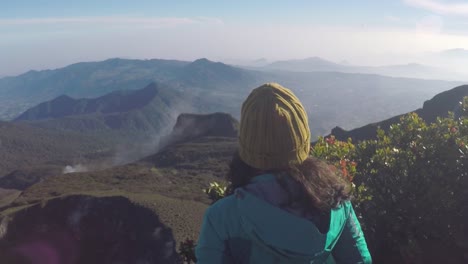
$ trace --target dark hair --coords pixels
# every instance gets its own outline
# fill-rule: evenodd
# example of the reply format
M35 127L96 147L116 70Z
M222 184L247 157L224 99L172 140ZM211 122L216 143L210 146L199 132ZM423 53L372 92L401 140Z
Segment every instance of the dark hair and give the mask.
M236 188L242 187L248 184L252 178L261 174L268 173L275 174L281 186L285 186L285 178L288 177L299 184L302 190L300 201L295 201L302 204L307 208L314 210L318 210L325 212L337 207L343 201L350 199L351 185L344 180L339 171L327 163L312 157L307 158L303 163L290 165L289 168L280 170L260 170L252 167L245 163L240 157L237 151L233 156L227 178L231 183L227 190L227 195L232 194Z

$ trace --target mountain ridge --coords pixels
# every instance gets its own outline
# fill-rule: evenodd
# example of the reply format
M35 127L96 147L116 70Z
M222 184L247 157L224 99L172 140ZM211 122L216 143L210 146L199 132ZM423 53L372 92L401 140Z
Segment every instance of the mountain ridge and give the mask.
M103 62L78 64L66 69L56 70L53 78L46 72L44 79L33 77L27 80L16 78L11 86L5 87L5 80L0 80L0 117L12 119L28 109L64 94L73 98L95 98L119 90L137 90L152 82L169 86L174 90L190 96L190 101L196 106L184 112L210 113L215 112L226 112L236 118L240 118L240 106L251 90L267 82L276 82L292 90L301 100L310 113L311 129L314 137L327 134L335 125L349 129L357 127L401 113L413 110L421 104L421 98L429 98L440 92L461 84L460 82L451 82L388 77L371 74L363 74L332 72L295 72L248 70L202 59L191 62L156 60L141 61L137 60L111 59ZM104 121L102 115L100 120L89 118L78 120L82 124L78 126L103 129L107 127L106 122L114 123L116 117L108 117ZM65 126L78 121L76 117L64 117ZM22 95L6 92L11 89L16 90Z
M68 116L81 115L96 113L107 114L128 112L145 106L150 103L157 95L163 93L163 89L169 89L153 82L142 89L128 91L117 91L95 98L85 98L75 99L67 95L62 95L53 99L50 101L44 102L34 107L29 109L13 120L16 121L37 120L53 118L59 118Z
M374 74L393 77L398 77L441 80L468 80L468 74L463 74L446 70L441 68L416 63L412 63L377 66L363 66L344 64L332 62L319 57L308 57L310 58L278 61L271 63L257 69L269 69L287 71L310 72L338 72L349 73Z
M333 128L330 135L334 135L338 140L346 140L350 137L353 141L357 141L376 138L377 134L377 130L379 127L385 131L389 129L392 124L398 123L401 117L413 112L419 115L425 122L430 123L436 121L436 117L446 117L449 111L451 112L455 112L459 106L459 102L463 101L463 97L468 96L468 85L462 85L436 95L432 98L424 102L422 107L410 112L392 117L388 119L373 123L354 129L348 131L338 127Z

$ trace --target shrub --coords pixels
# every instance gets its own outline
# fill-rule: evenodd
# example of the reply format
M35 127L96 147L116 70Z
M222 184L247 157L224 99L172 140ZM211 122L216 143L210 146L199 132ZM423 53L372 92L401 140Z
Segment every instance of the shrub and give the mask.
M213 203L224 197L227 187L224 185L217 182L211 182L209 187L208 188L203 190L208 196L212 201Z
M427 124L414 113L402 117L399 123L392 126L387 133L379 129L377 140L362 141L356 148L357 166L357 176L368 187L373 199L363 204L362 210L367 237L379 263L388 255L399 256L398 262L414 263L427 262L431 256L429 246L436 245L440 248L439 255L453 251L461 257L468 248L468 231L465 226L468 221L468 210L466 204L468 197L468 149L466 145L468 141L468 118L464 109L465 115L455 119L452 114L447 118L438 118L435 123Z
M182 259L182 263L188 263L186 264L196 263L195 249L196 245L194 241L195 240L188 239L184 240L186 241L180 242L179 249L179 255L180 255Z

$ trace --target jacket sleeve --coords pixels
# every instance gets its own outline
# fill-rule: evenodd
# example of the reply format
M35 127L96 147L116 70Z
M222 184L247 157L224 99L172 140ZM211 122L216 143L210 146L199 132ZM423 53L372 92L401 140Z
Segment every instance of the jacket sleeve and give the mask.
M349 200L346 205L348 208L347 212L348 216L342 233L337 243L333 249L332 254L337 264L358 264L356 263L368 264L372 263L371 255L369 251L359 222L357 218L353 208Z
M207 209L205 214L198 242L195 251L196 256L197 260L197 264L212 264L230 263L229 257L226 251L225 242L220 235L213 224L213 221L222 221L222 219L217 219L213 217L211 213L213 208L211 207Z

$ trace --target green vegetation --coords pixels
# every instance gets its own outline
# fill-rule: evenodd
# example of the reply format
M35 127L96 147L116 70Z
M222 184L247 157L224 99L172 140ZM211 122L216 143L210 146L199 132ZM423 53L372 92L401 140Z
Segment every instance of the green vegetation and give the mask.
M17 170L35 170L37 175L48 170L53 171L60 170L67 165L74 165L74 162L80 163L97 162L101 161L104 157L109 156L110 148L108 142L99 138L83 135L70 131L59 131L35 127L30 125L4 122L0 122L0 177Z
M468 149L465 144L468 140L468 98L464 98L463 115L456 120L451 114L449 118L439 118L433 124L427 124L415 114L410 114L402 118L399 124L393 125L387 133L379 130L377 140L365 141L359 144L356 149L358 179L368 186L373 199L361 205L360 211L363 215L367 235L371 245L378 256L397 252L404 261L426 261L431 258L439 258L441 263L450 263L439 256L450 255L455 264L463 259L463 253L468 250L468 234L465 226L468 220L468 211L466 204L468 197ZM439 248L438 252L433 252L430 248Z
M195 249L196 245L194 241L195 240L188 239L180 243L179 248L179 254L181 257L183 262L188 264L195 263L196 263L197 260L195 254Z
M227 187L220 184L216 182L211 182L208 188L203 190L213 202L215 202L224 197L227 189Z

